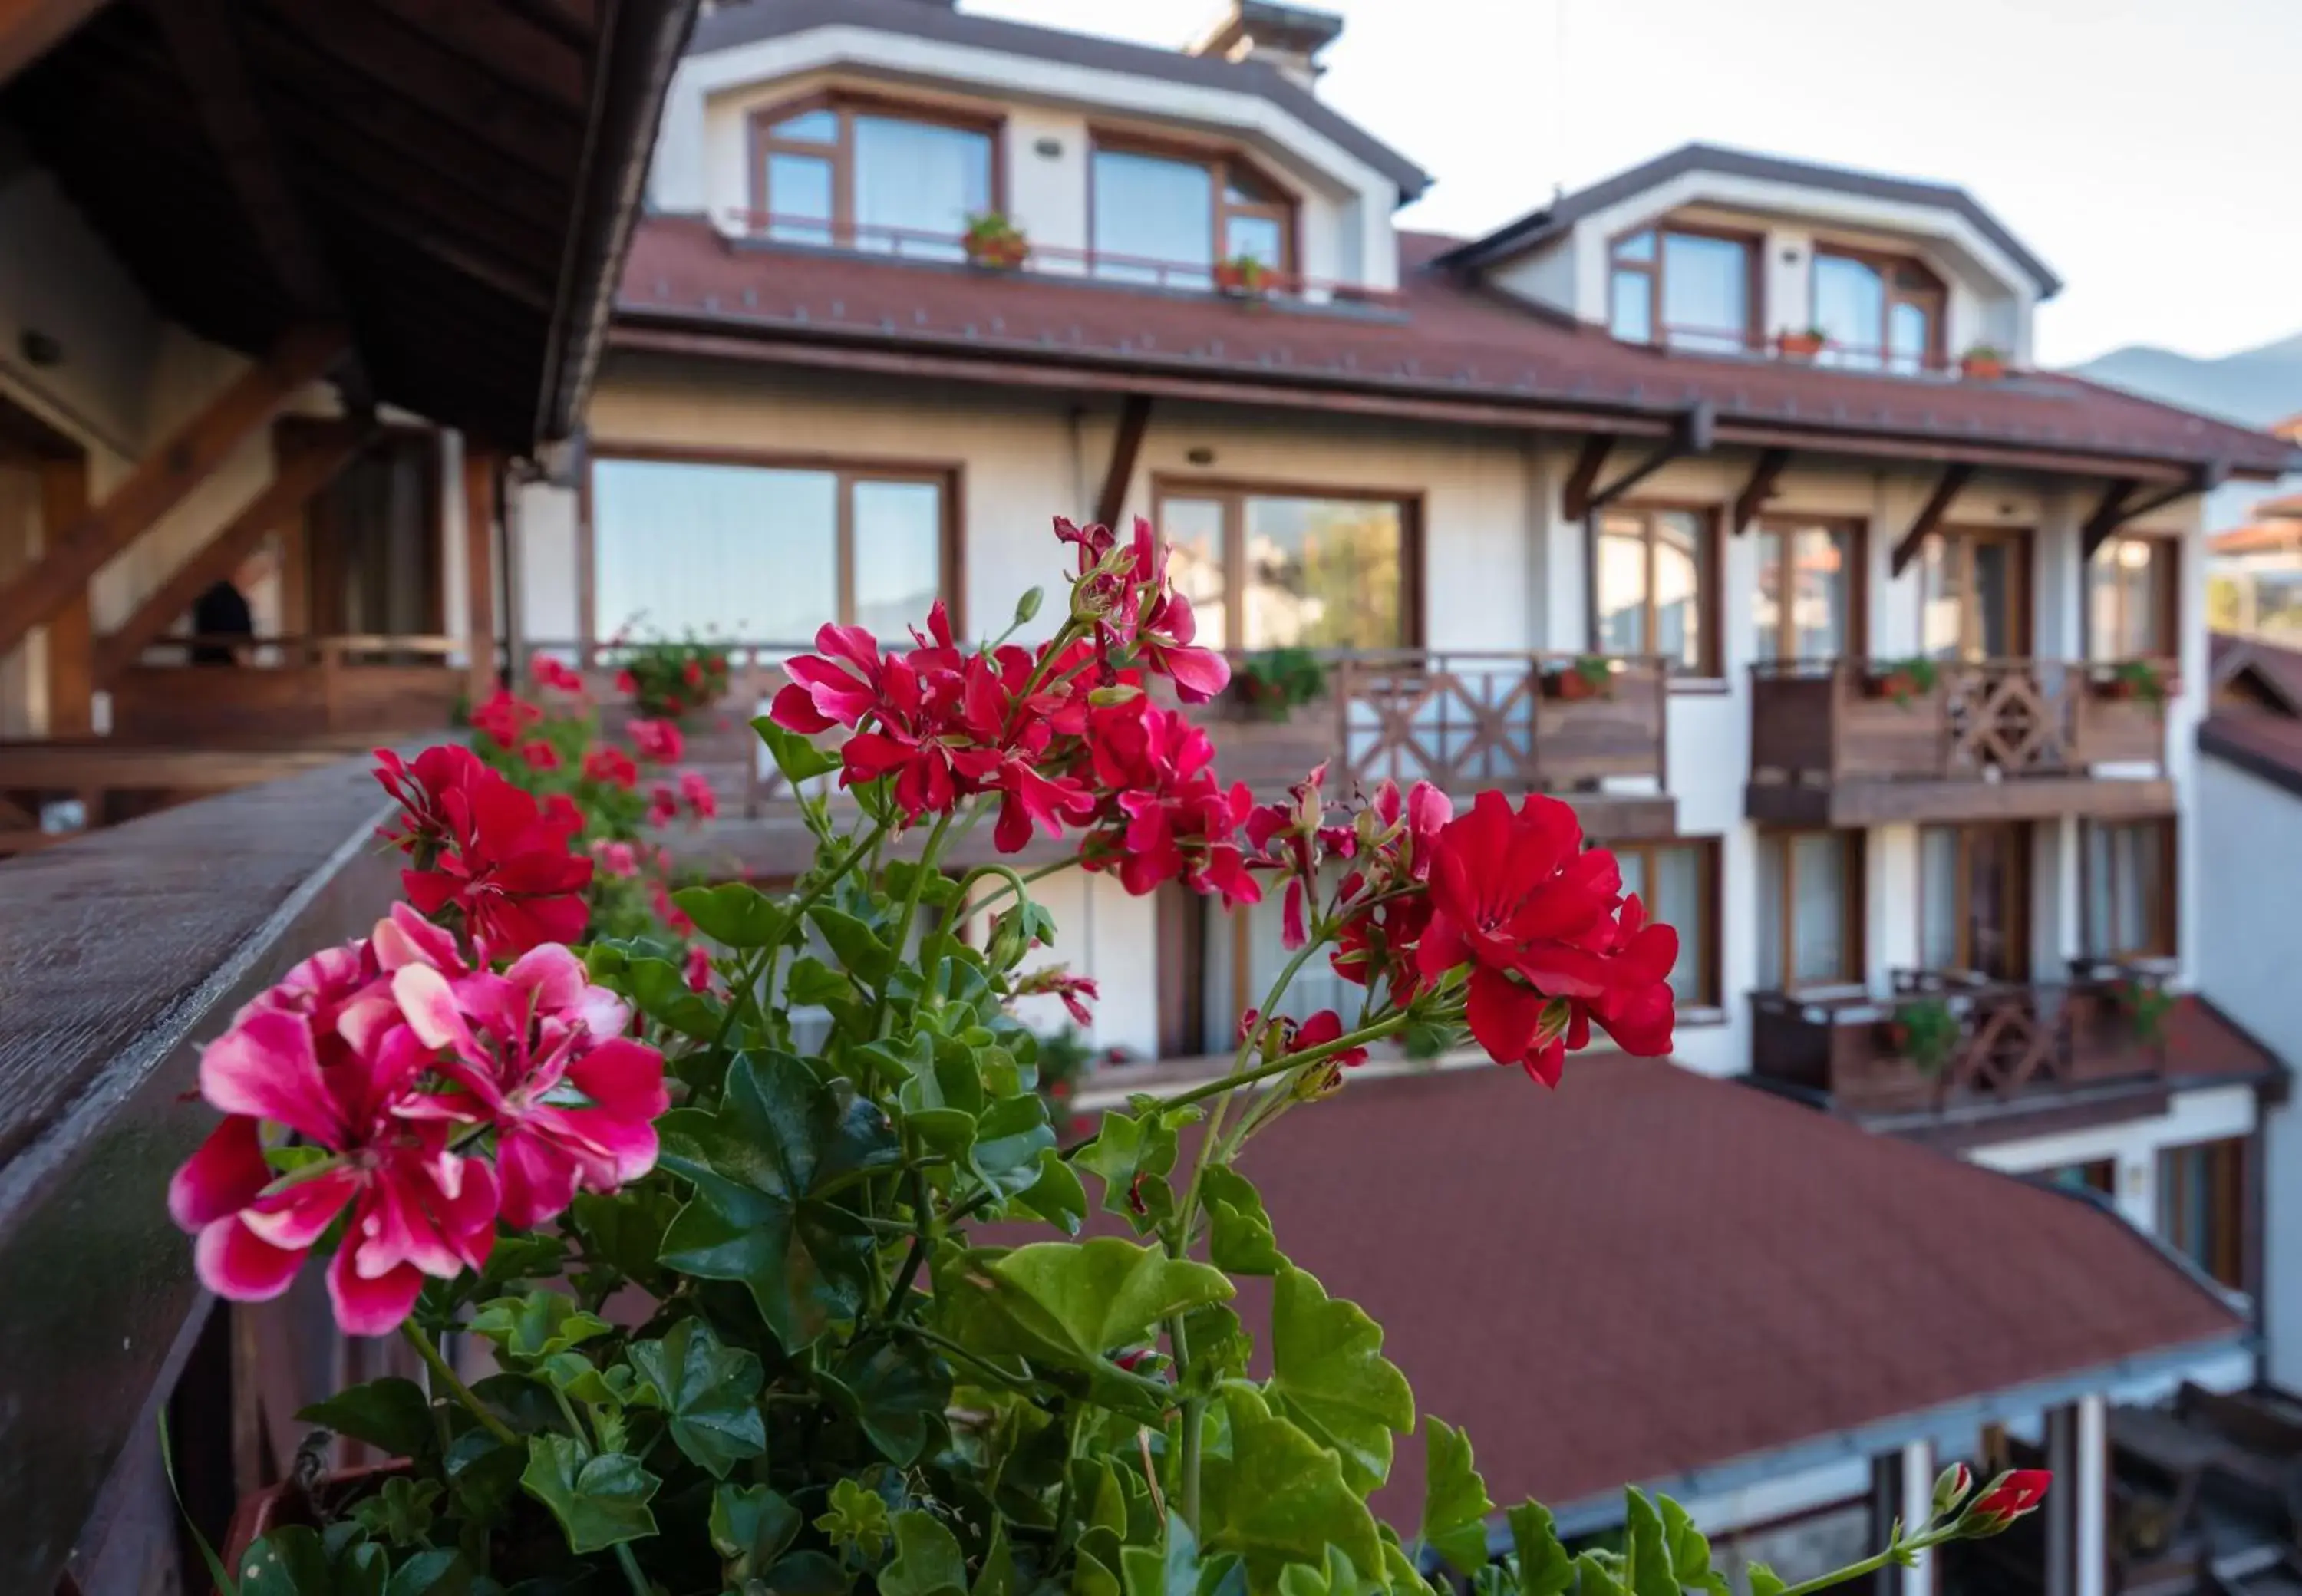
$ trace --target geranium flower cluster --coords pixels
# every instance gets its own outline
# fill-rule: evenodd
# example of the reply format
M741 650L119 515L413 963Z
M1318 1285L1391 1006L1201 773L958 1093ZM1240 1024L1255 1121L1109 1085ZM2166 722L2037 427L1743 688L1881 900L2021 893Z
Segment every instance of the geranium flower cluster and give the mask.
M337 1235L326 1278L338 1324L349 1334L383 1334L407 1319L426 1277L450 1279L487 1261L498 1221L524 1229L562 1212L579 1189L609 1192L652 1168L658 1147L652 1120L668 1106L661 1054L626 1037L632 1013L620 998L589 983L580 960L557 943L528 947L499 973L450 932L401 903L365 940L317 953L245 1008L201 1056L201 1095L227 1116L171 1182L171 1215L194 1235L197 1271L207 1288L231 1300L265 1300L285 1291L316 1246Z
M426 749L410 764L389 751L378 751L378 778L401 804L400 819L383 836L412 858L401 878L411 901L424 915L454 917L485 957L515 956L540 945L580 939L589 913L583 894L592 878L592 862L570 853L570 844L583 827L583 816L569 798L542 802L487 767L467 749L444 745Z

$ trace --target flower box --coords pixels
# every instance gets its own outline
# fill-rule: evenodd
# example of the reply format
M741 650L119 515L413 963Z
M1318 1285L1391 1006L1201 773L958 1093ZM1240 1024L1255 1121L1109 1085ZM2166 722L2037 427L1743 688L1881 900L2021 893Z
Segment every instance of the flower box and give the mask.
M1018 232L981 236L970 235L963 242L968 263L975 267L1000 271L1015 271L1024 265L1029 257L1030 248L1028 239Z
M1543 696L1553 701L1573 702L1592 701L1611 696L1609 684L1596 680L1574 668L1548 671L1541 677L1541 686Z
M1213 281L1218 291L1238 298L1259 298L1265 293L1269 274L1268 268L1253 256L1218 262L1213 269Z
M1961 374L1965 380L1982 382L1998 381L2005 376L2007 369L2004 357L1995 353L1970 352L1962 357L1960 365Z
M1776 349L1785 358L1799 361L1811 361L1827 347L1829 340L1827 335L1817 330L1808 330L1802 332L1785 332L1777 334Z

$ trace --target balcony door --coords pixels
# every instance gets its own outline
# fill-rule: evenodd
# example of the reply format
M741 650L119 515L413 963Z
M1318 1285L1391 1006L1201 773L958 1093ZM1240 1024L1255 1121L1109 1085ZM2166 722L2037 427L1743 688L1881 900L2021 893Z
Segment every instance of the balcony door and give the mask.
M2028 530L1959 528L1941 532L1928 539L1920 574L1922 649L1928 658L1945 660L2006 659L2027 657L2031 651L2032 539Z
M1922 964L1931 970L1978 975L1992 980L2019 982L2029 979L2030 829L2026 822L1987 823L1923 827L1920 833L1920 949Z

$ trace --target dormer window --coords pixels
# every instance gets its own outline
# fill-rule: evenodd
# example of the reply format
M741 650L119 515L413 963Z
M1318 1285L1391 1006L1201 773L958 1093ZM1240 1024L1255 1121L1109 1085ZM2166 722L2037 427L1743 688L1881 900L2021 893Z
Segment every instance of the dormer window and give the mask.
M780 108L755 120L754 208L761 214L756 226L772 239L885 252L914 258L956 260L964 256L960 242L970 215L994 208L994 126L922 111L836 99Z
M1914 261L1828 248L1818 248L1813 264L1813 323L1831 340L1819 359L1827 364L1912 374L1944 365L1943 332L1945 290L1939 278Z
M1613 247L1609 293L1609 325L1616 338L1692 351L1741 352L1753 347L1756 318L1752 241L1738 236L1675 227L1646 230L1617 239Z
M1293 271L1294 208L1287 195L1237 156L1199 156L1100 139L1094 152L1092 170L1092 271L1104 279L1201 290L1210 287L1215 263L1247 256L1284 276Z

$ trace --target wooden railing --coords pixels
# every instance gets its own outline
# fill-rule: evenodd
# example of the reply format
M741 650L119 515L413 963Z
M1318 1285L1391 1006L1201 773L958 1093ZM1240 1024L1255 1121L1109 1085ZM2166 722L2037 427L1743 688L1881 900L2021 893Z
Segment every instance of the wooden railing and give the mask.
M172 1441L189 1508L211 1539L218 1541L235 1493L278 1479L304 1438L296 1408L349 1380L388 1372L388 1348L335 1337L317 1270L275 1303L221 1307L198 1289L189 1245L166 1214L169 1176L215 1123L214 1112L189 1097L197 1079L197 1046L222 1032L235 1010L313 950L365 932L397 892L392 861L372 840L386 806L363 760L180 807L63 848L0 864L0 1587L9 1592L207 1590L205 1571L179 1563L179 1519L159 1466L157 1414L173 1393Z
M1934 684L1925 688L1895 676L1893 662L1850 660L1762 662L1753 666L1752 761L1756 773L1819 783L1906 778L1972 779L2081 774L2096 765L2133 763L2163 770L2167 746L2162 704L2130 695L2113 664L2017 659L1936 662Z
M1891 995L1880 999L1865 992L1812 994L1753 992L1753 1074L1827 1095L1839 1108L1864 1113L1938 1112L1962 1103L2004 1102L2095 1083L2150 1078L2164 1073L2164 1045L2144 1035L2130 1009L2132 992L2154 988L2157 978L2150 972L2088 966L2063 983L2002 983L1963 972L1900 970L1890 972ZM1939 1004L1950 1016L1955 1032L1938 1058L1912 1056L1919 1004Z
M326 736L361 738L444 728L467 688L467 672L448 661L466 647L463 639L422 635L339 635L248 638L172 636L157 641L111 682L113 735L124 740L214 746L254 746ZM194 663L194 651L228 650L231 662Z

